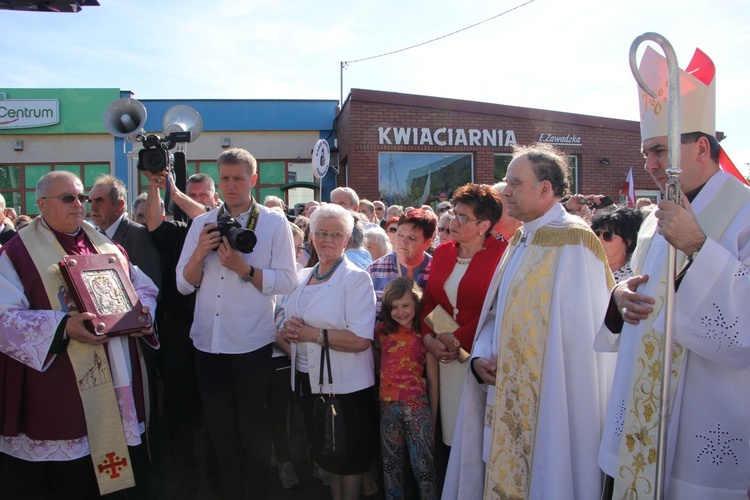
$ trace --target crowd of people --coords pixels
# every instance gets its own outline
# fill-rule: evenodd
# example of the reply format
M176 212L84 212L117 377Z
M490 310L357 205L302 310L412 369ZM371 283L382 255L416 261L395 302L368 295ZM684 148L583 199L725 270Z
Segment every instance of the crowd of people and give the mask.
M198 498L198 483L205 480L215 498L268 498L275 475L283 489L300 489L298 459L290 451L290 408L300 408L313 477L329 487L332 499L400 498L650 498L655 488L658 425L667 425L666 472L667 498L745 498L750 484L750 416L747 311L742 299L750 284L750 190L720 168L721 151L715 133L709 97L683 105L682 170L683 203L639 201L636 207L619 206L598 195L569 194L568 166L563 153L545 143L516 147L504 181L495 185L465 184L430 205L406 207L362 199L349 186L333 189L329 202L309 201L301 214L290 214L281 198L254 199L258 163L248 151L229 148L218 157L218 188L205 173L191 176L182 192L169 172L145 172L149 185L128 210L126 186L114 176L100 176L87 195L75 174L55 170L40 178L36 191L40 216L26 221L6 207L0 238L0 484L9 498L161 498L162 471L154 465L161 434L168 436L174 498ZM79 312L56 265L63 256L108 253L122 265L152 325L128 335L108 337L91 332L92 312ZM658 415L667 280L667 248L677 249L673 380L668 421ZM667 143L665 118L642 104L642 148L647 170L661 190L666 183ZM331 437L319 427L318 401L335 395L344 452L334 455L319 446ZM165 189L191 222L168 221L161 195ZM655 75L666 63L654 59Z

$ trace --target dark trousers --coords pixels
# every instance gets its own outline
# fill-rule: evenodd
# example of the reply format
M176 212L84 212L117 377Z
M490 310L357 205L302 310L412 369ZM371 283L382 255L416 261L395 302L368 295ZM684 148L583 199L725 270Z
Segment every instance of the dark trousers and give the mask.
M198 390L195 362L195 348L189 335L192 322L190 317L183 314L167 311L158 323L160 341L161 345L157 362L163 385L163 404L167 434L169 438L173 478L178 490L178 496L194 496L201 476L196 465L196 434L203 424L203 411ZM207 457L208 464L212 464L215 459L212 448Z
M286 356L272 358L273 371L270 380L267 401L267 416L270 426L270 431L276 458L279 463L292 461L289 444L289 419L291 395L291 360Z
M148 492L149 464L147 446L143 443L137 446L128 448L136 483L135 487L109 494L104 496L100 496L91 458L87 456L76 460L66 461L32 462L19 459L0 453L0 498L19 500L46 500L50 499L71 500L85 500L102 498L114 500L139 500L149 498Z
M224 496L229 499L258 498L267 498L269 491L271 440L266 418L265 403L271 369L272 344L254 351L241 354L213 354L196 351L196 365L199 389L209 430L220 467L221 482Z

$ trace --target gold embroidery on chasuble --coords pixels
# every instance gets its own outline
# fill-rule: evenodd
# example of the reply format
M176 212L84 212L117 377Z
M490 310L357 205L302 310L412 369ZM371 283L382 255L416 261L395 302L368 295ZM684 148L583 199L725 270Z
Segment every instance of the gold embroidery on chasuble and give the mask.
M533 464L538 413L540 403L547 342L549 331L549 318L559 258L564 245L583 245L593 251L607 271L606 257L595 235L585 226L562 223L543 227L535 232L531 245L527 248L508 288L500 335L494 412L486 414L486 420L491 420L493 428L484 498L522 499L528 496ZM613 279L608 271L608 281Z
M620 446L613 498L624 499L636 499L653 498L654 495L659 425L659 410L661 402L661 377L663 353L663 334L654 329L654 322L659 317L664 305L667 283L667 263L661 266L654 297L653 312L645 321L634 368L623 430L623 441ZM634 266L635 275L642 274L645 257L648 253L656 227L656 218L652 216L644 221L639 237L638 244L640 248ZM670 401L674 399L684 359L685 349L679 344L673 342ZM677 269L681 268L685 260L684 254L677 252Z
M649 499L654 497L659 424L659 409L661 405L661 377L663 353L663 335L653 327L655 320L660 317L666 295L668 270L666 256L660 268L654 296L654 311L643 323L643 333L640 339L629 392L622 439L619 449L613 499ZM709 239L718 242L726 229L739 211L750 199L750 193L745 186L731 178L724 182L718 192L697 216L700 227ZM635 275L643 274L645 262L657 229L657 219L653 213L643 223L640 230L633 269ZM683 345L673 342L669 402L673 405L687 353ZM682 269L687 258L681 251L676 252L676 270Z

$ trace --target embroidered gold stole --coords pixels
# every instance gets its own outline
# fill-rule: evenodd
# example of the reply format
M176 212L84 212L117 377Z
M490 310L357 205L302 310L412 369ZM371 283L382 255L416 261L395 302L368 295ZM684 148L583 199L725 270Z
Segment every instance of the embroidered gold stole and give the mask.
M107 356L103 345L95 346L71 339L66 350L74 370L86 420L87 434L95 475L102 495L135 486L133 471ZM45 235L51 230L37 217L30 224L28 229L19 233L43 282L50 305L55 310L64 310L58 295L59 291L67 288L58 265L65 252L56 238ZM91 227L85 224L81 227L100 253L113 253L119 256L127 270L128 264L115 244Z
M513 276L506 297L498 347L496 390L493 415L488 415L493 430L485 485L484 498L520 499L528 497L534 457L538 412L542 396L543 374L549 328L549 317L559 258L565 245L583 245L594 253L602 263L610 288L614 283L602 246L595 234L583 224L557 223L537 229ZM511 242L505 266L518 246L522 229L519 229Z
M663 309L667 285L667 262L666 257L660 269L654 297L653 311L646 320L642 321L643 331L638 348L628 399L622 439L619 450L613 498L640 500L653 498L655 493L656 466L659 426L659 410L661 403L661 379L663 352L663 334L654 329L654 322ZM750 198L750 190L737 181L730 180L725 182L719 192L697 217L700 227L709 239L718 241L739 210ZM634 275L641 275L650 246L657 229L657 220L653 212L644 222L639 232L636 259L633 267ZM686 357L684 346L673 342L671 378L669 401L673 405ZM685 254L677 250L676 269L682 269L686 261ZM661 425L669 425L668 421Z

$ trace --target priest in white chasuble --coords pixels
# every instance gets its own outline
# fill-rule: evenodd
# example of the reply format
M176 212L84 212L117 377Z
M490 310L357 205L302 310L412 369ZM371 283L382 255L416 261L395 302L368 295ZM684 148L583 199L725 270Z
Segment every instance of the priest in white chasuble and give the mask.
M715 68L708 56L697 50L686 71L680 70L682 122L680 181L684 207L663 200L642 225L632 262L635 276L614 288L604 330L597 336L597 349L619 352L598 463L615 484L605 492L605 498L654 498L661 389L660 379L665 325L668 249L670 243L677 249L671 392L665 458L665 499L746 499L750 480L750 254L750 189L729 172L733 167L715 138ZM646 169L663 191L668 176L667 110L640 90L642 150ZM640 71L649 87L666 95L667 61L649 47L641 60Z
M508 214L522 222L495 272L484 303L470 362L471 374L466 378L443 494L444 499L519 498L597 500L600 496L602 475L596 461L606 403L608 354L596 354L592 345L603 321L613 281L602 245L581 218L568 214L559 202L567 190L567 163L563 155L550 146L541 144L517 149L508 169L504 199Z

